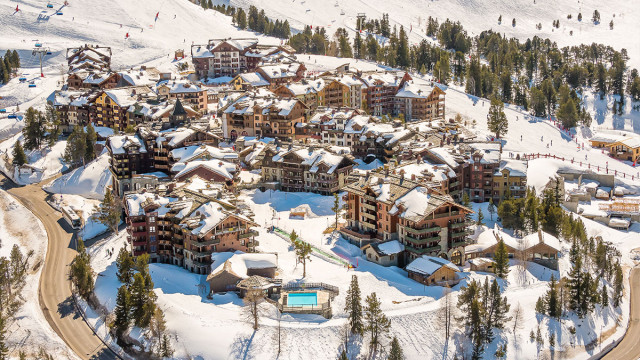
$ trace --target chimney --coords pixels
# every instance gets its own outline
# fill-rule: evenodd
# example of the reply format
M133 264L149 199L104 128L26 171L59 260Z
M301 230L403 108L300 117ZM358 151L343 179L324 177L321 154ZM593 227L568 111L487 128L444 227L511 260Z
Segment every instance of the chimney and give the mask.
M415 174L412 174L411 176L411 180L414 181L416 180L416 178Z
M539 243L544 243L544 241L543 234L541 229L539 229L538 232Z

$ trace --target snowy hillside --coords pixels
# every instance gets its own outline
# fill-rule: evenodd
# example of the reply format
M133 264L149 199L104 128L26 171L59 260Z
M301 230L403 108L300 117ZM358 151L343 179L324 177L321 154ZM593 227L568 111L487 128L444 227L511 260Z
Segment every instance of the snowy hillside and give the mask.
M329 1L297 0L230 0L233 6L248 7L252 5L265 10L267 16L282 19L288 19L292 27L297 28L307 25L326 27L332 35L338 27L355 30L356 17L358 13L365 13L368 18L380 19L383 13L388 13L392 24L402 25L408 30L413 29L409 40L414 43L426 38L426 19L430 16L442 21L448 19L459 21L473 36L490 29L521 39L537 36L550 38L561 46L595 42L613 46L618 49L627 48L630 57L629 66L640 67L640 43L630 34L638 34L640 30L638 19L640 15L640 8L636 1L613 0L605 4L596 0L515 0L511 1L497 0L429 0L425 1L405 0L333 0ZM595 9L601 13L601 23L596 25L590 20ZM554 30L551 23L555 20L560 20L560 28ZM580 23L576 17L580 11L584 17ZM608 23L614 19L614 29L610 31ZM218 0L213 3L228 4L228 0ZM511 27L512 18L516 18L516 27ZM498 25L498 18L501 14L503 19L502 24ZM542 23L542 28L539 32L535 26ZM572 14L572 19L567 19L567 14Z

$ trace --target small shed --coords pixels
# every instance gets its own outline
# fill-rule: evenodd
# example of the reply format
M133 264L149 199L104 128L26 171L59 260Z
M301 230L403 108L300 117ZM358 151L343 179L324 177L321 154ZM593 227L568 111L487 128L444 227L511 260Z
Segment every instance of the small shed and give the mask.
M408 277L425 285L450 286L460 283L459 268L448 260L438 257L426 256L422 256L411 262L405 269L408 273Z
M470 268L471 271L484 272L489 272L493 273L495 270L494 265L495 265L493 260L486 258L475 258L469 260Z
M364 246L361 249L367 260L371 261L383 266L404 266L401 262L403 260L401 255L405 249L404 245L397 240L393 240L382 243L371 243Z

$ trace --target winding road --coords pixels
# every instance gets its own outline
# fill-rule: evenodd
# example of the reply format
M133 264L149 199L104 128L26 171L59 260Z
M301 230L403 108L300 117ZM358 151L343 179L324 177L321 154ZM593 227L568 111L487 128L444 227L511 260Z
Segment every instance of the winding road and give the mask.
M120 358L108 348L83 319L73 301L69 276L69 267L76 254L75 248L76 242L74 234L61 216L60 212L53 209L46 201L48 194L43 191L40 184L18 187L10 180L0 173L0 185L38 217L45 227L48 237L48 246L39 286L39 303L45 317L54 330L77 355L80 359L116 359Z
M631 270L629 279L630 291L630 314L629 325L622 341L602 358L606 360L637 360L640 356L640 294L637 289L640 289L640 268L635 267Z

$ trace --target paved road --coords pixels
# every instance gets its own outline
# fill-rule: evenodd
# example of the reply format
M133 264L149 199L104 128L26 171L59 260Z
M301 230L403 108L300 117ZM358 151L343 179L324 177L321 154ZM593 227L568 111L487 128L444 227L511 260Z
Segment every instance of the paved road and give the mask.
M631 270L629 284L630 282L630 317L629 326L623 340L613 349L602 358L608 360L637 360L640 356L640 293L637 291L640 290L640 268L634 268Z
M36 215L44 225L48 236L48 247L39 287L39 302L45 317L53 329L81 359L117 359L116 355L96 336L77 311L72 301L71 284L68 274L69 266L76 254L75 248L76 240L73 233L62 217L60 213L49 206L46 202L47 193L42 190L39 184L20 187L16 186L0 173L0 185ZM33 241L42 241L37 238Z

